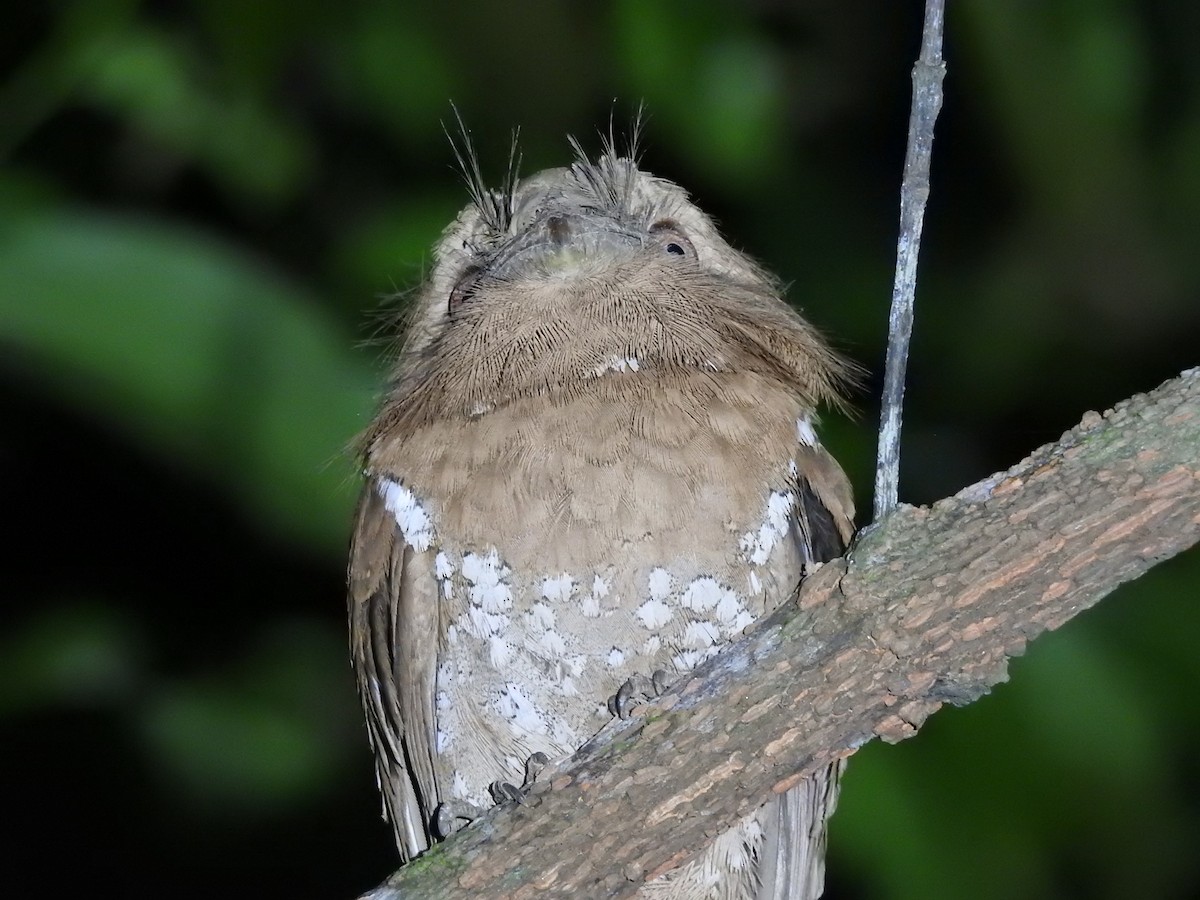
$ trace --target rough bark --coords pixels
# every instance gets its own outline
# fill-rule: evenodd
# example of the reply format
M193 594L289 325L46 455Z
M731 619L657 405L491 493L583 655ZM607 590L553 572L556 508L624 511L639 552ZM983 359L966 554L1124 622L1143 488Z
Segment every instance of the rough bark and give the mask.
M575 756L544 773L525 805L497 809L393 876L370 897L629 897L645 881L683 862L707 841L762 803L770 792L782 792L816 769L879 736L890 743L910 736L943 703L966 705L1006 678L1007 660L1043 631L1056 628L1117 587L1200 540L1200 367L1101 416L1089 412L1077 427L1016 465L927 508L902 507L857 539L846 559L827 564L808 579L796 597L732 647L690 675L657 702L641 707L627 723L614 722Z

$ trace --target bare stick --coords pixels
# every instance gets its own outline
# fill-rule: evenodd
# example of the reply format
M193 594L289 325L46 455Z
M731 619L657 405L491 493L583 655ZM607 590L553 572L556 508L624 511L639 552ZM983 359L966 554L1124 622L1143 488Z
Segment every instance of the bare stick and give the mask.
M913 322L917 263L925 209L930 189L929 175L935 122L942 103L942 83L946 70L941 54L945 0L927 0L921 51L912 73L913 95L901 196L897 260L889 321L889 334L882 399L874 505L874 520L879 521L897 505L901 418L905 373Z

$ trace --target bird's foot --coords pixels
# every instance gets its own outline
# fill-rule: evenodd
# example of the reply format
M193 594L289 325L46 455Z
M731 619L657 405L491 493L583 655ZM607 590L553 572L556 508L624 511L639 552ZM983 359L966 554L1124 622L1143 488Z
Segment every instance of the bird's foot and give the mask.
M662 695L674 682L675 677L660 669L654 672L650 678L639 674L632 676L621 685L616 694L608 699L607 705L611 714L623 720L628 718L634 706Z
M544 753L539 751L534 753L526 760L524 780L522 785L518 787L509 782L499 781L493 782L489 787L489 792L496 803L514 802L523 805L527 803L529 790L535 783L538 776L550 762L549 757Z
M474 804L461 800L448 800L440 804L435 811L431 825L434 832L440 839L445 839L483 815L485 810ZM551 762L545 753L539 751L532 754L526 761L524 783L519 787L508 782L500 781L493 782L489 787L489 792L494 802L499 805L509 801L524 805L529 802L528 793L540 773Z
M433 832L441 839L445 839L483 815L484 810L474 804L461 800L449 800L441 803L436 809L431 823Z

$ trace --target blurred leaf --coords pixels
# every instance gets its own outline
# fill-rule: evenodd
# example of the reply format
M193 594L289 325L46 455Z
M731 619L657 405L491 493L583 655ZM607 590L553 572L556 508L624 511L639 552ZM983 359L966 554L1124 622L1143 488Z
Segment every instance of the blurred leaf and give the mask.
M621 56L633 96L644 98L654 119L661 118L682 135L678 145L693 163L731 189L738 184L759 183L767 178L782 149L783 72L771 45L733 10L709 4L693 4L685 17L667 5L624 2L615 7L616 34L624 49Z
M759 37L747 34L732 36L713 43L702 60L698 79L699 97L705 101L705 107L698 111L697 128L706 126L712 131L707 146L713 168L725 172L739 173L751 170L737 180L757 180L751 173L760 172L781 148L782 95L783 83L782 72L770 48Z
M353 340L321 315L312 297L213 239L160 222L67 209L20 212L11 209L0 221L0 339L18 352L15 359L66 400L115 425L179 463L200 470L276 531L330 553L341 550L349 514L352 464L345 449L366 422L375 383L367 363L350 350Z
M11 715L36 711L53 705L98 706L128 700L141 677L145 638L137 624L121 611L94 602L39 610L0 643L0 715Z
M292 195L310 168L308 138L252 94L241 91L226 94L213 88L211 75L185 42L157 29L132 28L110 41L107 53L98 61L92 76L80 86L83 96L155 139L186 160L195 160L236 196L245 193L260 201L286 199Z
M426 21L420 9L404 4L367 4L355 10L331 60L330 76L347 103L369 115L372 121L409 143L415 140L436 141L441 137L440 122L450 114L449 100L457 96L462 71L441 45L440 37Z
M310 51L339 34L347 19L348 5L327 3L323 0L258 0L250 4L237 0L205 0L191 5L191 11L203 24L203 38L217 44L212 55L240 90L261 91L264 86L277 87L286 77L294 75L298 64L311 64Z
M374 284L376 289L387 288L392 292L403 291L419 284L432 264L431 243L457 214L465 199L462 191L440 195L416 195L406 198L404 204L383 210L349 230L340 250L338 264L348 277L360 283L367 282Z
M1007 142L1018 171L1029 184L1031 200L1043 206L1042 215L1059 217L1072 227L1086 226L1099 210L1109 214L1100 221L1111 225L1113 207L1119 210L1136 195L1143 171L1133 158L1136 117L1131 113L1143 98L1146 55L1129 6L1114 0L1072 4L1074 16L1053 5L1027 5L1020 16L995 4L970 0L962 6L962 22L971 53L978 57L976 70L985 82L978 98L989 106L997 137Z
M0 84L0 159L5 158L41 124L61 109L81 83L85 81L108 54L110 46L129 25L138 5L136 0L94 0L59 5L59 15L46 39L35 46L17 69Z
M342 680L346 686L343 700L352 700L342 637L327 627L300 621L276 625L244 661L222 674L162 686L142 712L142 733L166 789L187 803L226 815L239 816L249 812L268 812L306 801L329 786L353 742L345 738L358 735L356 705L321 706L316 701L328 695L327 685Z

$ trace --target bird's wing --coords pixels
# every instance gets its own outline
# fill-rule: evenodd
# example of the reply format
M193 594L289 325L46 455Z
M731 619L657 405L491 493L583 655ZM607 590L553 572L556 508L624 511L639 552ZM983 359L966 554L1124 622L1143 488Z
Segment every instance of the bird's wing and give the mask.
M793 511L794 536L801 546L801 554L806 564L825 562L842 555L853 533L855 512L852 489L848 479L834 458L818 444L814 446L799 446L795 457L796 469L796 501Z
M407 543L397 521L373 481L365 485L357 510L348 571L348 598L352 659L364 708L386 817L392 823L402 860L411 859L430 846L430 822L440 800L434 764L436 742L435 683L439 643L439 601L432 549L417 551Z
M760 862L759 900L813 900L823 893L827 822L836 804L844 761L839 761L819 771L767 805L763 812L764 844ZM820 446L799 446L796 457L796 477L792 529L799 553L786 558L799 559L804 567L841 556L853 532L854 505L850 483L835 460ZM792 572L792 583L797 583L803 572ZM776 584L785 580L777 575Z

